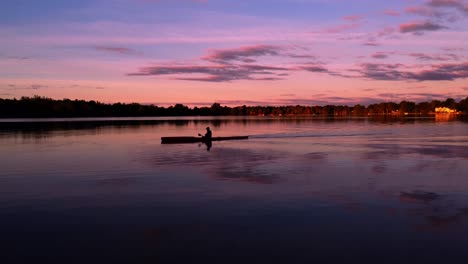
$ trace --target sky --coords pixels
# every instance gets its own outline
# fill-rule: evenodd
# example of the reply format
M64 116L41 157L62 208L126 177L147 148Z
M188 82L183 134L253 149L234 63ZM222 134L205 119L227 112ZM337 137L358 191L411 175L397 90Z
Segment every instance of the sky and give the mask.
M208 106L215 102L225 105L315 105L338 104L349 105L408 100L416 102L452 98L459 100L468 97L468 0L398 0L386 1L364 0L86 0L75 1L55 0L1 0L0 8L0 98L17 98L37 95L59 99L63 98L93 100L107 103L120 102L150 103L165 106L180 103L192 106Z

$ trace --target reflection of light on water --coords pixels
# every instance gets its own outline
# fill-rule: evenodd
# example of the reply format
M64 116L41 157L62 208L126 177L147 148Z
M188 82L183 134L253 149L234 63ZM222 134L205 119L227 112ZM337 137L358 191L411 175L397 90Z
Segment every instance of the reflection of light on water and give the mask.
M445 122L452 121L457 119L457 115L456 114L448 113L437 113L435 116L436 123L437 122Z

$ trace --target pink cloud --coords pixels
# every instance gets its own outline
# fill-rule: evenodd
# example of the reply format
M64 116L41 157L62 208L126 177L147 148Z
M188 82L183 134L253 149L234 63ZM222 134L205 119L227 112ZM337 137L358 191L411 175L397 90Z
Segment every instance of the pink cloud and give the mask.
M95 49L99 51L114 53L129 55L134 55L139 53L135 50L128 48L123 47L107 46L96 46Z
M362 20L363 18L363 16L359 15L351 15L343 17L343 19L355 22L356 21Z
M377 59L384 59L388 58L388 55L386 53L382 52L377 52L373 54L372 53L371 57Z
M383 12L385 15L392 16L399 16L401 15L400 12L392 9L386 9L388 10L384 10Z
M331 27L325 30L325 32L330 33L342 33L350 30L359 28L360 24L358 23L352 23L350 24L343 24Z
M410 53L408 55L422 61L455 61L460 59L459 56L458 56L454 54L435 54L435 55L423 53Z
M405 9L405 12L409 14L413 14L422 16L435 17L442 17L443 15L443 13L426 6L410 6Z

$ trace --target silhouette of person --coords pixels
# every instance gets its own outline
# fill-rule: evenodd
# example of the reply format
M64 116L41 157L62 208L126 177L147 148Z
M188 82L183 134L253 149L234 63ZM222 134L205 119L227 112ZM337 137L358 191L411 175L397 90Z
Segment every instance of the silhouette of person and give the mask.
M207 132L206 132L204 136L206 147L207 145L207 151L211 151L210 150L212 146L212 130L211 132L210 127L206 127Z
M212 137L212 130L211 132L210 127L206 127L207 132L205 133L204 137L207 141L211 141Z
M212 146L212 130L211 132L210 127L206 127L207 133L206 131L205 135L197 134L200 136L202 136L203 140L202 142L207 146L207 151L211 151L210 150Z

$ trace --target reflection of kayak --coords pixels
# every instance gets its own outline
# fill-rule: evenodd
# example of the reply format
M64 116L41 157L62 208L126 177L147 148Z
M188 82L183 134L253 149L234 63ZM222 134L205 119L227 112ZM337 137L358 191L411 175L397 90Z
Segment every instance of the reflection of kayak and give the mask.
M176 144L189 143L204 142L208 141L203 137L161 137L161 144ZM211 138L211 141L235 140L243 140L248 139L248 136L235 136L231 137L215 137Z

